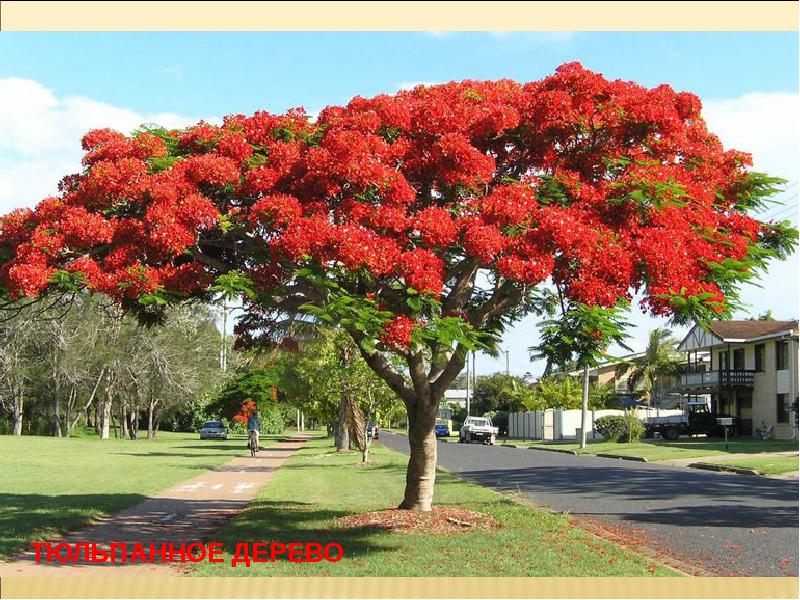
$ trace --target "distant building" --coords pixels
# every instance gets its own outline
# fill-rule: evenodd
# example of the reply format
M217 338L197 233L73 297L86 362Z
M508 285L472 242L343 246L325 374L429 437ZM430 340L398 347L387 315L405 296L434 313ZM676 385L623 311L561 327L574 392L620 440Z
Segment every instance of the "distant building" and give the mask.
M467 394L467 390L457 389L449 389L444 392L443 404L447 404L453 406L457 406L462 408L466 408Z
M706 330L697 325L688 334L678 347L679 351L686 353L686 367L680 381L680 391L688 398L704 394L710 395L711 412L730 414L738 418L740 435L753 435L756 429L772 426L776 438L787 439L793 437L795 416L791 406L797 406L798 394L798 321L745 321L713 321Z
M632 389L628 382L633 367L628 368L625 372L620 373L621 365L644 355L643 351L623 356L611 361L607 361L589 369L589 378L590 384L606 385L613 384L614 393L619 400L621 406L632 405L642 400L645 395L645 382L641 381ZM659 379L651 392L650 404L654 406L669 407L676 403L673 397L679 385L679 376L666 376ZM578 378L582 377L582 368L566 373L569 377Z

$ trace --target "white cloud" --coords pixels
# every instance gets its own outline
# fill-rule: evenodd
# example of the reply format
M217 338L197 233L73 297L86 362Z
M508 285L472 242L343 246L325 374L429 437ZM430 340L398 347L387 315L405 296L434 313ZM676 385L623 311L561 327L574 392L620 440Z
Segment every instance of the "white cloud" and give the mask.
M704 102L703 114L710 130L717 134L725 146L752 153L755 169L789 180L789 185L796 183L800 177L800 96L796 93L776 93L752 93L731 99L712 99ZM786 262L774 262L758 283L761 287L750 285L743 287L742 300L751 307L749 312L743 312L736 316L743 317L758 314L771 309L778 318L796 318L798 314L798 281L800 277L800 260L795 252ZM798 208L797 185L776 198L785 202L784 207L771 207L759 218L768 218L776 215L781 219L789 219L798 224Z
M108 127L127 133L144 123L157 123L166 127L183 127L199 120L171 113L144 114L125 108L79 96L59 97L51 90L33 80L17 78L0 79L0 215L18 207L34 205L43 198L57 193L57 184L63 176L79 171L82 154L80 139L90 129Z
M703 115L710 130L718 135L726 147L733 148L752 153L755 168L796 182L800 165L800 96L796 93L750 93L733 99L711 99L704 101Z
M401 82L396 85L395 91L411 90L420 85L428 86L437 85L443 82L435 81L417 81L413 82Z

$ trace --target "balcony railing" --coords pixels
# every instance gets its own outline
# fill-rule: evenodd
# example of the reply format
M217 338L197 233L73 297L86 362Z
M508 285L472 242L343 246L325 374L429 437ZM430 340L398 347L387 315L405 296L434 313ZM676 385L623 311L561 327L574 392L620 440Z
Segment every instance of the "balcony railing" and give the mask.
M741 388L750 389L754 387L754 375L756 371L750 370L723 370L719 371L697 372L685 373L681 375L681 383L684 388Z

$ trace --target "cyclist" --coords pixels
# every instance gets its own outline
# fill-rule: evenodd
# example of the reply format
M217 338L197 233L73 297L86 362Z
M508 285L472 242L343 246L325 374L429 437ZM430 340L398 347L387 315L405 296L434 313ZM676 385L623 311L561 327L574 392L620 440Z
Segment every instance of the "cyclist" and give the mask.
M248 433L249 435L248 439L251 440L254 438L256 451L259 447L260 420L257 411L253 411L248 419Z

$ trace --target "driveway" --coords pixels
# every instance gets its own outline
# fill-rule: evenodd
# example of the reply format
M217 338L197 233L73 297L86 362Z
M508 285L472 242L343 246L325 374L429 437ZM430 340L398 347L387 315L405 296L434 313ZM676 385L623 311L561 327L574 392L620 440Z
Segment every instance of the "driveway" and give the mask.
M798 576L798 482L693 470L682 467L496 446L468 445L439 442L438 465L459 476L505 492L520 492L529 500L560 512L568 512L580 521L610 531L717 575L780 576ZM382 432L381 442L388 447L408 454L406 437Z

